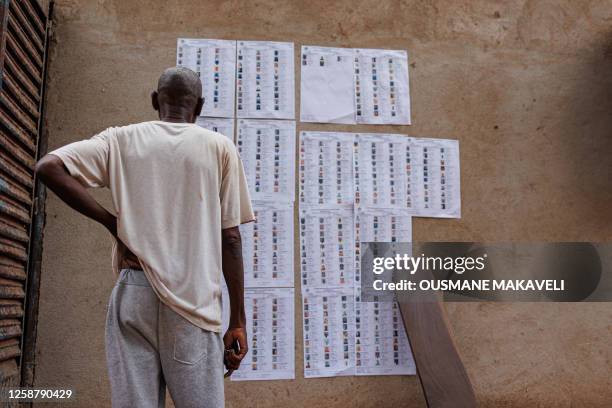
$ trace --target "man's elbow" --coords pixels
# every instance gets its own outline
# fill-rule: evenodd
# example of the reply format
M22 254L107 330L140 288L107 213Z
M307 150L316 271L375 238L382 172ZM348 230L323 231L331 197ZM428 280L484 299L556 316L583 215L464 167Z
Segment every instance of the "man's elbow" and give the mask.
M47 154L41 159L37 162L34 168L35 176L39 179L44 183L46 183L51 175L60 167L61 168L62 164L60 159L56 156Z
M230 245L240 244L241 242L241 236L240 231L238 226L229 228L222 230L222 238L223 244L232 246Z
M240 231L238 226L222 230L222 246L231 253L233 258L237 259L242 257L242 247L241 236Z

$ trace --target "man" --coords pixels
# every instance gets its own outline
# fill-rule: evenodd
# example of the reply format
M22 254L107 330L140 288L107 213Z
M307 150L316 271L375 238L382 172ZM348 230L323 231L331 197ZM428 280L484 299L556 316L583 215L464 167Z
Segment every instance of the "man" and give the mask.
M223 364L230 370L237 369L248 350L243 299L243 266L239 225L254 220L243 167L234 144L226 137L194 125L203 105L201 83L196 73L185 68L168 68L159 79L157 91L152 93L152 103L161 120L107 129L90 139L73 143L51 152L36 164L36 173L45 184L72 208L103 225L117 239L113 251L113 270L120 275L110 298L106 326L106 351L113 407L164 407L166 384L176 407L219 407L224 405ZM223 272L230 299L230 320L228 330L221 340L221 276ZM109 187L117 216L112 214L95 201L86 187Z

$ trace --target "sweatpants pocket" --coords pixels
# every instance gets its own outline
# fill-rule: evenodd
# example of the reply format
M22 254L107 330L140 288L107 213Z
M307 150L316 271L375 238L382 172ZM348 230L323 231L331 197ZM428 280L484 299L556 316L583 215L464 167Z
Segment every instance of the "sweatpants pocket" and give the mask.
M203 329L194 325L185 319L180 317L175 333L173 356L174 360L185 364L192 365L196 364L205 358L207 354L207 332Z

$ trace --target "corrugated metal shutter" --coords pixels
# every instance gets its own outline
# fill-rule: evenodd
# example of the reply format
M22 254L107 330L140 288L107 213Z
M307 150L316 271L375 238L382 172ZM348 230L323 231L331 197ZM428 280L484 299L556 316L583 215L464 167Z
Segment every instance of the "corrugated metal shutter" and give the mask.
M22 335L24 318L26 285L34 198L34 184L33 167L38 156L38 149L46 53L47 25L47 15L36 0L0 0L0 239L0 387L15 387L20 385L20 360L22 352Z

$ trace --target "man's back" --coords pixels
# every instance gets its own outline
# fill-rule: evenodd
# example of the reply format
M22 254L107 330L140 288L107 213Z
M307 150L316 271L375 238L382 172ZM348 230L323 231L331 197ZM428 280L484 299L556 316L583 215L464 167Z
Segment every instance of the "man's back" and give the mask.
M200 128L194 124L203 107L202 85L197 73L181 66L164 70L150 100L160 120L107 129L89 139L69 144L46 155L36 165L36 175L60 198L74 209L104 226L114 236L113 268L118 277L108 304L105 341L113 407L154 406L164 407L166 385L177 407L200 406L219 408L224 405L223 365L228 369L228 375L239 367L248 350L244 301L244 274L239 225L254 220L244 170L234 144L222 135ZM86 190L90 187L109 187L116 215L104 208ZM227 287L230 313L227 330L221 337L221 277L223 273Z
M221 328L221 230L252 219L247 188L241 163L234 145L227 137L190 123L176 123L160 121L151 121L126 126L109 128L88 140L66 146L51 153L60 157L70 172L86 185L93 187L108 186L117 215L117 236L138 258L152 286L160 298L175 311L199 327L218 332ZM115 254L113 263L117 274L119 259Z

